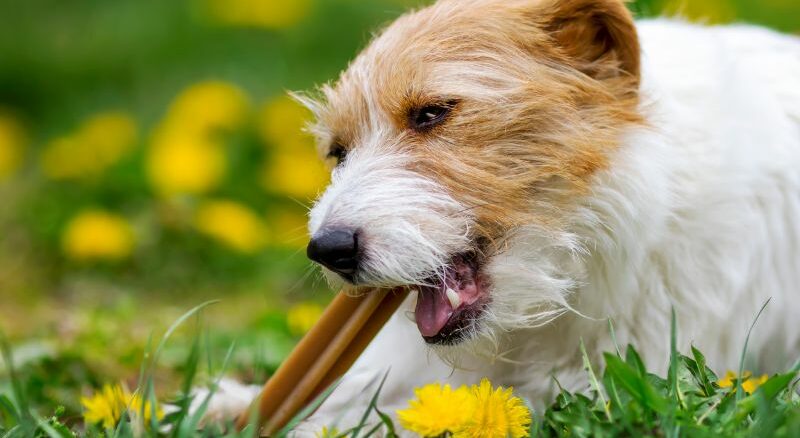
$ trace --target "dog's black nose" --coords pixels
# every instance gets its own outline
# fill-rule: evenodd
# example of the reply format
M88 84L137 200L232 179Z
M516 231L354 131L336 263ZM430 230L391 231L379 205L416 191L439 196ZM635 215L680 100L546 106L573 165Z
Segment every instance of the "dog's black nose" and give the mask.
M347 280L352 281L358 265L358 256L359 252L358 243L358 234L355 230L347 229L331 229L322 231L312 238L307 247L307 256L312 260L323 265L329 269L339 274Z

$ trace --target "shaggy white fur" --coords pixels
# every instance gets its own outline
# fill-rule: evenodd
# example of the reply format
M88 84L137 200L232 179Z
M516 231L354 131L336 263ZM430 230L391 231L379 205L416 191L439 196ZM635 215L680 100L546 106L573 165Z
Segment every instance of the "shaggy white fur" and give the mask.
M649 126L628 133L607 170L594 175L591 191L565 231L554 234L533 226L521 229L509 239L507 249L492 258L486 268L492 279L492 305L482 335L458 347L427 347L406 312L394 316L321 409L298 432L301 436L338 421L344 426L360 415L371 393L368 384L389 369L381 401L387 412L405 405L413 387L437 381L455 384L474 383L486 375L497 384L510 385L537 405L548 402L554 391L553 375L567 389L580 390L588 387L578 349L581 338L594 359L613 348L606 323L612 319L620 345L634 344L651 367L664 370L668 359L670 308L677 312L681 351L694 344L707 354L710 366L721 372L737 366L747 329L762 304L772 299L753 334L749 354L751 368L771 372L794 361L800 351L800 58L800 42L794 38L750 26L702 27L670 20L639 21L638 25L643 53L641 110ZM421 270L435 265L463 243L454 237L465 235L464 222L436 223L439 236L402 218L428 219L433 208L459 209L432 181L404 176L383 166L394 158L353 155L334 176L334 183L312 213L311 231L317 231L321 215L331 214L332 205L343 202L342 214L362 214L388 235L398 236L399 253L385 247L380 254L386 266L374 266L374 271L387 273L394 286L401 277L409 284ZM382 168L370 175L366 167ZM347 192L348 183L359 189Z
M476 337L456 347L427 347L409 315L414 303L394 316L325 403L297 432L298 436L312 436L322 426L353 424L361 415L380 375L389 371L380 402L386 413L405 406L413 387L437 381L455 385L476 383L486 375L496 384L509 385L538 406L550 401L555 390L552 375L570 391L588 388L578 348L581 338L593 360L613 348L606 321L612 319L620 345L634 344L650 367L665 370L669 351L670 308L677 312L680 350L686 351L692 343L706 353L710 366L720 372L737 366L747 329L762 304L772 299L754 331L749 350L750 369L773 372L795 360L800 352L800 44L796 38L749 26L703 27L670 20L639 21L642 54L641 111L647 123L626 133L608 168L593 175L590 190L561 231L549 231L539 226L523 226L507 239L507 246L483 267L492 279L492 304ZM324 224L355 223L371 231L364 281L378 285L412 284L468 245L469 213L435 181L404 170L407 158L382 145L379 128L335 170L332 184L311 213L310 231L315 234Z

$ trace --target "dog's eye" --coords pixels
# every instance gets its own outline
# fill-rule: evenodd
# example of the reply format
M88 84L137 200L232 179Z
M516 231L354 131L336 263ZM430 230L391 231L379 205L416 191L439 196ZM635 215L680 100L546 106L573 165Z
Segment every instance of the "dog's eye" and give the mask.
M327 156L329 158L335 158L337 165L341 163L345 158L347 154L346 148L342 145L338 143L334 143L330 148L329 152Z
M410 117L409 116L411 128L417 131L426 131L443 122L447 117L455 105L454 101L444 103L428 105L412 110Z

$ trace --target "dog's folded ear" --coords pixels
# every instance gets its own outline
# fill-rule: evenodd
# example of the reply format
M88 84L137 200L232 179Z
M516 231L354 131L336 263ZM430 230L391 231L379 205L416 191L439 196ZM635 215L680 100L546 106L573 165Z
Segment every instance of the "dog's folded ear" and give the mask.
M571 64L588 75L601 80L624 76L638 83L640 71L640 50L637 33L632 17L623 0L539 0L534 2L532 17L538 24L552 38L557 48L556 53L564 57L563 61Z

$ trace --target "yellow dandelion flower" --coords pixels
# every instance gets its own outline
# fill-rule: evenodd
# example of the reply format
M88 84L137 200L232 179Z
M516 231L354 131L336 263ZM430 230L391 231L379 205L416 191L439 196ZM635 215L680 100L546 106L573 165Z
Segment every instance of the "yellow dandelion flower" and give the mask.
M738 377L737 373L731 370L728 370L723 377L717 381L718 386L722 388L734 387L736 380L740 377ZM743 379L749 379L753 374L749 371L744 371L741 377Z
M763 384L768 380L768 375L764 374L759 377L753 377L748 379L742 383L742 387L746 394L751 394L756 391L757 388Z
M151 183L160 194L166 196L203 194L215 188L226 175L227 161L224 145L218 135L222 131L229 131L241 126L246 118L249 105L244 92L233 84L220 81L207 81L192 85L179 94L172 104L164 120L154 134L148 151L146 165L148 177Z
M198 231L237 251L247 254L252 254L263 248L268 241L268 233L265 225L259 216L249 208L236 202L224 200L209 201L200 206L195 217L195 225Z
M138 131L136 122L130 114L123 112L108 112L95 115L85 120L79 131L80 140L86 143L89 149L95 153L95 158L100 161L103 165L107 166L115 163L127 153L136 142Z
M450 385L443 385L436 383L415 389L416 398L410 401L407 409L397 411L398 419L403 427L422 436L438 436L448 432L453 432L462 428L474 410L475 397L464 385L455 390L451 389Z
M240 88L233 84L222 81L213 80L196 83L188 87L179 94L170 106L165 122L171 129L177 129L192 135L209 135L219 130L232 130L242 125L246 119L249 108L247 96Z
M91 397L81 397L81 403L84 408L83 418L87 423L100 424L106 429L115 427L122 417L123 413L127 411L131 416L137 416L142 410L141 396L137 394L132 395L120 385L110 385L106 384ZM144 423L149 423L154 412L159 421L164 415L163 410L157 405L153 408L150 401L144 403Z
M266 162L261 174L260 181L263 188L270 192L306 199L315 197L328 182L330 175L323 162L319 159L311 136L303 132L304 127L310 118L310 112L304 107L287 96L279 96L266 103L260 113L258 126L263 141L271 147L271 159Z
M0 112L0 181L8 177L18 168L22 161L27 141L26 134L20 121L12 115Z
M97 176L118 162L130 152L136 142L138 133L136 123L132 116L124 112L105 112L90 117L74 132L51 141L42 152L40 163L43 172L51 179L77 179Z
M276 0L207 0L207 11L212 18L222 24L238 26L249 26L276 29L291 27L309 15L313 5L312 0L294 0L290 1Z
M260 177L261 185L267 192L283 194L303 200L315 198L327 184L329 180L329 174L325 167L312 148L299 145L297 150L278 150L270 161L265 164Z
M116 261L129 257L134 247L134 235L131 225L122 217L105 211L92 209L80 213L67 224L62 236L62 248L65 254L70 258L77 261L101 260Z
M157 132L147 154L146 163L146 169L149 180L158 193L164 196L183 195L187 194L194 195L206 193L216 187L224 178L227 166L227 158L223 147L205 137L191 134L181 131L174 131L166 128Z
M508 437L517 438L527 436L527 431L531 421L531 413L520 398L514 397L512 388L505 389L501 387L494 389L488 379L483 378L478 386L473 385L470 390L475 400L475 408L463 426L454 432L453 437L466 438L504 438Z
M749 371L744 371L741 377L741 384L743 389L747 394L751 394L760 386L768 380L768 376L764 374L759 377L752 377L752 373ZM728 370L724 376L716 382L720 388L735 388L736 381L740 378L735 371Z
M304 132L305 125L311 120L311 114L309 110L287 95L280 95L266 102L260 112L258 119L259 132L263 141L272 145L282 145L292 141L303 140L312 144L312 138Z
M101 390L97 392L91 397L81 397L81 403L85 410L83 415L84 419L87 423L100 424L106 429L114 427L119 421L127 405L127 398L124 391L120 385L104 385Z
M142 399L140 394L137 393L132 395L127 395L127 407L131 415L138 416L143 410L145 424L149 424L154 414L159 421L164 417L164 412L160 405L156 404L154 407L151 401L146 401L142 407Z
M319 319L323 312L322 306L314 303L301 303L291 307L287 313L287 324L292 334L299 336L303 335L309 331Z

